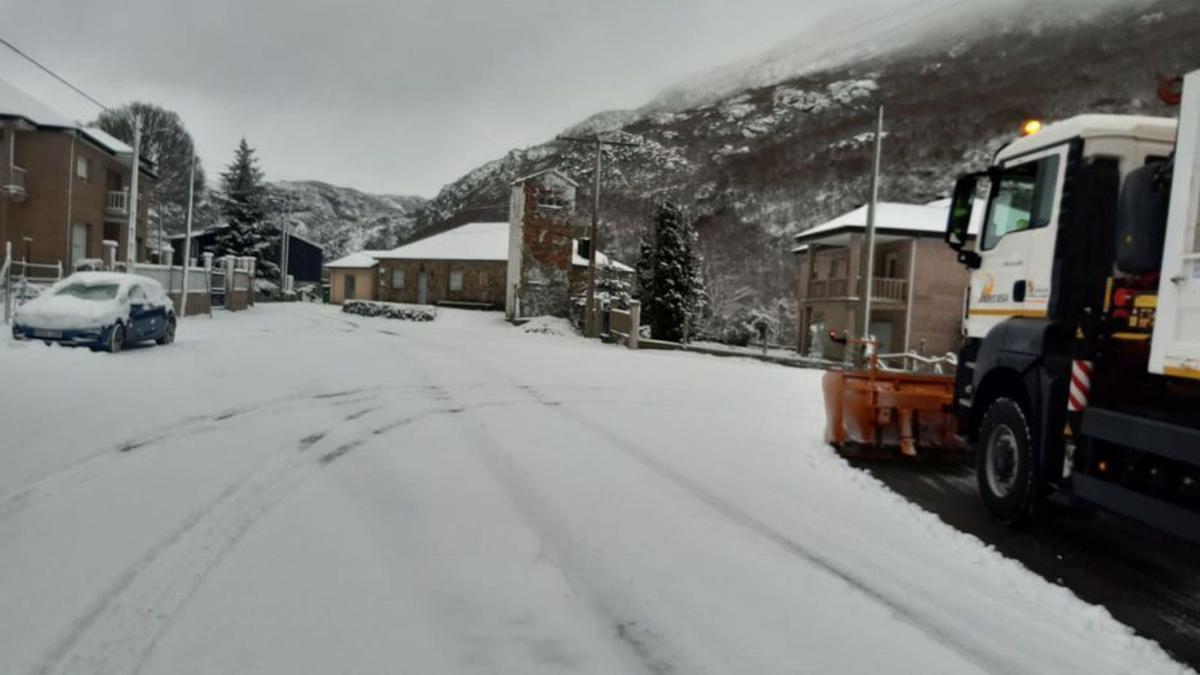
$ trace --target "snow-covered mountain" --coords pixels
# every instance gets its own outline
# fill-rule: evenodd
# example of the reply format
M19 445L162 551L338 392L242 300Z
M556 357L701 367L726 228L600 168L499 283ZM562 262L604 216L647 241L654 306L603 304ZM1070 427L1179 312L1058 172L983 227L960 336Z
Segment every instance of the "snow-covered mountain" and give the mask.
M294 231L326 246L325 257L330 260L356 250L394 247L412 234L416 212L425 204L425 198L413 196L369 194L350 188L331 185L320 181L283 181L270 184L272 192L283 200Z
M954 6L923 20L894 26L883 37L842 45L834 38L827 49L803 51L781 47L762 57L679 85L639 110L603 112L568 130L576 134L605 132L641 142L641 147L606 149L600 246L631 262L657 200L673 199L687 207L696 219L715 296L714 303L724 311L731 305L794 299L789 235L864 203L867 192L871 135L876 105L885 104L887 115L882 198L919 203L946 195L957 173L983 166L998 147L1012 138L1024 118L1060 119L1085 111L1174 115L1154 96L1159 77L1200 67L1200 4L1192 0L1067 0L1051 3L1010 0L999 5L946 1ZM504 216L507 182L521 175L556 165L581 181L580 204L589 204L592 164L589 147L553 141L512 151L449 184L417 214L419 232L469 220Z

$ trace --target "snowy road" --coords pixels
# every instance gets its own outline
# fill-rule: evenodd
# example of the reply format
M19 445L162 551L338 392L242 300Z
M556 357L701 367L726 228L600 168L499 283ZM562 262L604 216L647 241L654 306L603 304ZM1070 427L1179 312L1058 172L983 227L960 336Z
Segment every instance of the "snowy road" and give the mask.
M186 320L173 347L139 349L116 356L0 342L0 673L752 673L839 672L1146 673L1188 671L1114 619L901 499L822 447L818 373L688 354L628 351L568 337L525 334L490 314L447 311L431 325L348 317L322 307L291 305Z

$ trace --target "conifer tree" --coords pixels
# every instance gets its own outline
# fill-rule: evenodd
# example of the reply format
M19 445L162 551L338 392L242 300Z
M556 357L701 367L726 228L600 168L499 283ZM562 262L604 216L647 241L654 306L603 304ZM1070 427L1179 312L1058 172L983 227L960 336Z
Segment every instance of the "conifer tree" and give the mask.
M266 222L271 210L267 187L253 150L243 138L235 152L234 160L221 175L221 184L218 202L221 214L226 223L217 240L217 255L253 256L257 260L256 267L259 276L274 278L278 276L278 266L275 261L266 259L265 254L270 245L271 231Z
M696 232L682 210L670 202L664 202L658 207L653 237L644 237L641 244L641 255L637 266L638 286L643 307L642 316L656 338L678 342L683 337L685 324L694 324L703 308L703 286L700 273L701 267Z

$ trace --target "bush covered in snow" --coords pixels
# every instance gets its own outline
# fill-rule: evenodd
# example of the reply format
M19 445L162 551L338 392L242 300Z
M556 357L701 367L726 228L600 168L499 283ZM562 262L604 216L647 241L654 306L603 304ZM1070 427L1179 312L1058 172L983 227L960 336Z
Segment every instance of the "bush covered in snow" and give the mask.
M577 335L577 331L569 320L563 318L548 316L542 316L533 318L521 326L522 331L529 334L534 334L558 336L572 336Z
M377 317L420 322L427 322L435 320L438 312L434 306L354 300L347 300L342 306L343 312L364 316Z

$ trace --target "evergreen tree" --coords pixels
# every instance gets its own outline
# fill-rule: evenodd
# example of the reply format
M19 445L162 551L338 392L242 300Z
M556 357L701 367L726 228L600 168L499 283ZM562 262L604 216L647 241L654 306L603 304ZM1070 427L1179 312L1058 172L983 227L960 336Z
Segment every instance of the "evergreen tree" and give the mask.
M272 232L266 221L272 210L267 187L253 150L243 137L236 151L234 159L221 176L220 194L217 201L226 226L221 231L216 243L217 255L254 256L258 275L269 278L277 278L279 273L276 261L266 259L265 254L271 244Z
M683 337L685 324L695 323L703 309L703 286L700 273L701 267L696 232L682 210L669 202L664 202L657 210L652 247L649 238L643 238L637 270L639 292L643 304L642 315L656 338L678 342Z

